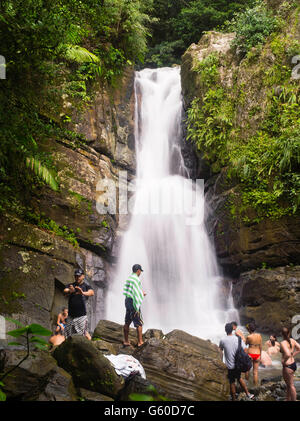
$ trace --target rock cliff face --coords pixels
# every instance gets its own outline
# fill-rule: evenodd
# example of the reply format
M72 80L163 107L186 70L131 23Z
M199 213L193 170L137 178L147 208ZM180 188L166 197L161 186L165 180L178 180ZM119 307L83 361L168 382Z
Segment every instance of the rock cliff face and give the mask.
M260 328L268 332L273 329L278 332L283 324L291 323L291 316L298 313L299 287L300 278L296 268L284 267L288 265L296 265L300 260L300 227L298 221L299 216L286 216L276 219L266 218L258 223L246 222L232 216L230 209L230 198L238 193L238 181L226 178L226 167L213 172L203 157L202 151L197 151L198 161L196 177L205 179L206 200L208 205L207 220L207 228L214 241L218 260L226 276L234 280L233 293L235 304L241 311L243 322L255 320ZM260 51L253 48L251 52L252 58L241 57L230 46L236 34L232 33L207 32L197 44L192 44L182 57L181 75L185 109L188 110L194 97L202 101L206 92L199 71L199 63L213 52L219 57L217 86L223 88L234 97L233 127L240 133L240 141L245 142L256 132L266 117L267 109L266 105L269 91L277 86L267 86L262 82L266 76L272 74L275 57L272 51L276 48L268 42ZM300 40L299 9L294 14L285 16L288 23L278 37L280 44ZM269 1L269 5L273 8L284 7L281 1ZM267 271L259 269L269 267ZM244 96L239 96L242 91Z
M127 171L127 177L129 181L135 172L134 119L134 71L129 68L114 89L98 85L94 87L96 91L93 103L82 114L73 109L72 129L86 138L85 142L77 143L66 139L50 140L44 147L52 155L60 180L60 192L55 192L47 187L36 188L27 203L28 207L34 210L25 221L13 215L3 216L0 226L0 314L9 315L26 323L40 323L47 328L51 328L52 322L66 301L62 293L65 284L73 281L74 269L80 266L86 271L86 279L95 290L95 296L89 300L88 309L91 324L90 329L94 329L98 320L104 315L104 296L111 267L115 259L113 248L119 221L118 208L118 179L119 171ZM101 209L107 207L108 203L107 183L114 183L116 190L115 199L117 212L101 213ZM7 330L13 327L7 322Z
M235 298L235 304L239 309L241 320L246 321L250 319L255 320L260 327L262 331L273 332L280 335L280 325L289 326L293 317L299 313L300 299L300 266L291 267L287 266L284 267L278 267L274 269L268 269L254 270L242 273L238 281L233 286L233 294Z

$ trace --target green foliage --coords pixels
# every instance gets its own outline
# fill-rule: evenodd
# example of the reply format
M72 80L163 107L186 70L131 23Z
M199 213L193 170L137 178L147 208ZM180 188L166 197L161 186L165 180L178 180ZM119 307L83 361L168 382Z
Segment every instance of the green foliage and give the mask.
M245 5L249 5L249 0L153 0L153 8L148 11L152 19L151 26L152 32L152 36L149 42L149 51L146 57L146 66L166 66L174 64L180 64L180 57L191 43L198 43L204 31L211 30L222 24L233 17L234 13L242 9Z
M45 183L49 185L53 190L57 191L58 189L58 184L55 178L49 169L41 164L41 163L37 158L31 157L27 157L26 159L26 163L27 167L34 171L36 175L45 181Z
M199 73L200 74L202 83L207 87L209 87L213 85L217 81L219 74L218 68L219 64L219 57L218 53L214 52L210 54L207 57L200 61L199 62L195 69L195 71Z
M2 301L3 304L8 308L9 308L20 299L26 299L26 295L23 293L19 293L15 291L13 291L9 292L10 291L5 290L5 296L3 293L2 296L0 298L0 302ZM8 270L4 270L4 272L8 272ZM7 294L8 293L8 296Z
M6 195L1 198L0 211L11 208L11 203L14 199L6 200L9 187L13 192L19 188L25 193L40 182L44 182L54 189L58 189L54 166L49 154L41 152L48 138L59 139L65 129L65 124L70 122L74 107L80 111L93 97L93 81L102 81L113 83L122 72L125 66L131 65L136 61L142 61L146 50L147 27L149 19L145 12L145 4L140 0L87 0L83 2L79 0L3 0L0 4L0 52L6 59L6 79L0 82L0 144L0 191ZM71 101L71 108L65 109L65 104ZM30 173L30 168L35 172L35 178ZM149 0L147 7L152 4Z
M203 99L203 103L198 99L194 99L188 111L188 138L197 144L198 148L202 152L205 159L212 163L212 169L217 172L222 166L226 165L228 159L227 148L227 144L232 124L232 104L227 99L225 92L220 86L216 88L209 88Z
M268 10L264 1L258 0L254 7L247 8L244 12L236 14L231 23L228 29L236 32L236 37L232 42L232 46L239 49L239 53L245 54L253 47L263 44L266 42L267 37L279 27L279 19L273 15L271 11Z
M233 219L240 215L246 223L258 222L265 218L277 218L297 212L300 204L300 177L298 171L300 160L300 91L298 82L291 79L291 67L286 65L290 53L288 39L274 34L270 39L266 48L271 50L276 60L268 66L264 64L264 76L261 82L266 89L267 103L263 111L257 103L248 108L249 120L258 113L263 112L264 117L255 134L248 135L242 132L237 124L238 118L237 114L240 106L246 106L247 86L239 85L227 90L219 82L217 57L209 56L200 62L194 70L200 74L200 80L203 84L203 96L193 100L188 111L188 136L198 147L204 159L206 159L215 173L226 167L227 178L237 180L239 184L231 197L230 210ZM259 60L263 60L265 54L261 49L257 57L258 63L254 66L261 65ZM248 65L249 59L248 54L242 66Z
M168 399L163 396L159 394L155 387L153 385L149 385L147 389L149 393L148 394L132 393L129 395L129 399L132 401L167 401Z
M109 229L109 223L105 220L104 219L101 223L102 226L108 229Z
M300 55L300 43L298 40L292 39L294 40L290 40L289 44L286 51L289 59L291 60L294 56Z
M36 225L41 228L51 232L58 236L62 237L66 240L70 242L74 247L79 247L76 237L76 235L72 229L65 226L60 226L53 220L44 217L44 215L37 214L33 212L27 211L24 217L25 220Z
M65 56L67 60L74 61L78 63L86 63L88 62L99 63L100 61L99 57L98 57L94 54L90 52L86 49L77 45L67 45L66 47Z
M2 401L6 401L6 395L1 388L4 387L4 383L0 381L0 402Z
M18 321L10 318L5 319L19 326L19 328L6 333L15 338L21 338L25 339L25 343L13 341L7 344L13 346L20 346L25 348L27 352L25 356L18 364L8 371L4 373L0 373L0 401L6 401L6 395L1 388L6 387L2 381L7 375L9 375L18 367L29 357L33 347L35 349L48 350L48 343L43 339L39 337L42 336L46 337L49 336L53 333L39 324L32 324L25 326Z

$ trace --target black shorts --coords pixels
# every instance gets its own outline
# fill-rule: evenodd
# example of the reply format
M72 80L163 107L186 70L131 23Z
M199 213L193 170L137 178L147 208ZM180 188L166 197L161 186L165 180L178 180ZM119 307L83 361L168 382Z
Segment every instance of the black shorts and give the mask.
M134 327L137 327L142 326L143 322L142 321L140 312L135 310L133 306L133 302L132 298L126 297L125 300L126 313L125 318L125 323L126 325L130 325L133 321L134 325Z
M228 378L230 383L235 383L235 380L239 380L241 376L241 371L240 371L236 369L228 369Z

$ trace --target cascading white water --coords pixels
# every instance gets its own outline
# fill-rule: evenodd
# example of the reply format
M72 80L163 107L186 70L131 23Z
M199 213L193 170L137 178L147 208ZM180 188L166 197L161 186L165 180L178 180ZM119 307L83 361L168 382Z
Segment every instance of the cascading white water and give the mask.
M123 290L124 283L131 272L131 267L136 263L141 264L144 270L140 278L146 295L142 307L143 318L145 323L144 330L151 327L161 329L166 333L173 329L181 329L200 337L215 340L224 333L224 325L227 321L226 311L222 310L218 299L221 279L214 252L204 226L204 216L205 206L203 189L198 189L195 183L187 178L188 172L185 168L180 149L182 106L181 95L180 68L162 68L157 70L147 69L136 73L135 84L136 105L135 126L137 172L134 208L132 213L129 227L123 238L116 275L107 295L106 308L106 318L123 324L125 312Z

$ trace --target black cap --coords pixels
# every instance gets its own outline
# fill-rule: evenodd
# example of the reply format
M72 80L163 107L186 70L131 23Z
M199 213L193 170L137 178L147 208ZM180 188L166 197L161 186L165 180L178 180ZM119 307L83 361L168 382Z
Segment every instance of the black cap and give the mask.
M132 271L134 273L138 272L136 271L139 270L143 271L143 270L140 264L135 264L134 266L133 264Z
M74 273L74 276L79 276L84 275L84 271L81 269L76 269Z

